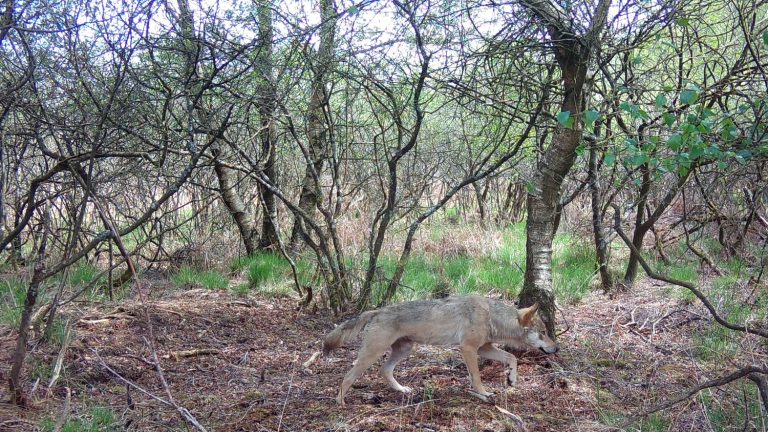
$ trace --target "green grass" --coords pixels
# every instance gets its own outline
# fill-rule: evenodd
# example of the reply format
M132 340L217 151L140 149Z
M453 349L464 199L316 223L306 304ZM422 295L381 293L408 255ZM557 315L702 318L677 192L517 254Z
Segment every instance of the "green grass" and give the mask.
M470 257L463 256L450 258L420 254L413 254L406 266L395 301L404 301L428 298L438 291L442 293L448 288L449 293L458 295L475 294L485 295L491 292L501 292L510 297L517 296L522 286L525 268L525 224L513 224L502 236L502 243L500 247L482 256ZM553 273L555 292L559 301L574 302L579 300L588 292L591 281L595 278L594 252L592 248L566 234L560 234L555 238L553 257ZM394 272L398 260L390 255L384 255L377 261L384 279L375 284L373 298L375 303L379 300ZM444 225L436 224L431 228L430 236L444 233ZM364 262L348 262L348 266L364 270ZM440 236L432 239L439 240Z
M290 276L290 265L283 257L272 253L258 253L251 256L237 259L233 264L233 269L238 271L247 269L247 274L249 282L254 288L269 282L275 282L279 280Z
M110 432L118 429L116 422L116 416L113 410L107 407L92 407L89 413L73 419L68 420L62 429L62 432ZM42 432L48 432L53 431L56 421L51 419L46 419L40 424Z
M553 245L553 283L556 297L560 300L570 304L577 303L587 294L592 281L596 274L595 263L596 259L594 248L582 242L574 240L569 234L556 235Z
M185 267L184 267L175 274L171 276L171 282L178 287L201 287L213 290L226 289L229 285L229 281L226 276L219 272L210 270L206 271L200 271Z
M9 279L0 281L0 324L14 328L18 327L20 322L23 305L26 297L27 285L25 282L19 279Z
M712 430L718 431L729 430L742 430L742 425L751 425L755 427L759 427L762 415L761 413L760 398L756 387L747 380L740 380L728 386L733 397L714 396L711 391L702 391L699 396L712 426ZM756 428L747 428L747 430L759 430Z
M86 285L91 283L97 278L99 271L96 267L83 261L80 261L70 269L68 276L68 282L72 285Z
M235 296L243 297L247 296L247 295L251 290L250 291L250 286L247 284L236 284L238 285L233 285L230 289Z
M265 252L259 252L251 256L239 258L233 262L231 267L235 271L245 271L248 279L248 289L255 289L266 295L286 295L292 292L294 283L290 264L282 255ZM298 277L300 285L307 285L314 284L312 280L315 273L315 267L311 259L301 257L295 261ZM246 294L246 287L238 286L234 292L240 295Z

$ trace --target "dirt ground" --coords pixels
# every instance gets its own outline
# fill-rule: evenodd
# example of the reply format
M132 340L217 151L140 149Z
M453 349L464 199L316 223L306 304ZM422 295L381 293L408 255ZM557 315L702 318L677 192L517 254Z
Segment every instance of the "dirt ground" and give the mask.
M49 392L47 378L29 383L30 407L22 410L0 403L0 431L35 431L45 418L50 425L63 415L67 391L71 392L70 418L85 418L94 406L108 407L116 414L112 430L189 430L175 409L154 398L169 400L152 358L145 310L151 320L156 349L165 380L176 404L185 408L209 431L492 431L515 430L540 431L608 431L624 417L716 374L694 360L695 338L690 337L711 324L706 314L690 302L663 300L663 287L645 285L611 298L596 292L578 304L562 308L561 352L554 356L521 356L516 387L506 387L503 365L488 361L481 368L484 382L498 394L494 403L484 403L471 395L466 371L457 348L419 347L394 371L400 382L415 389L411 398L389 390L374 366L359 380L348 395L346 408L339 408L333 399L342 377L354 359L356 346L345 347L319 359L306 371L301 364L320 348L320 339L339 321L326 313L296 312L294 298L235 297L228 293L203 290L172 291L156 294L148 302L125 301L117 305L80 305L77 311L74 338L66 353L62 376ZM708 430L700 402L694 399L665 413L672 430ZM0 382L6 384L10 354L15 343L16 331L0 327ZM59 350L43 345L34 347L26 367L27 372L55 363ZM5 384L1 386L0 400L9 400ZM139 388L127 386L125 379Z

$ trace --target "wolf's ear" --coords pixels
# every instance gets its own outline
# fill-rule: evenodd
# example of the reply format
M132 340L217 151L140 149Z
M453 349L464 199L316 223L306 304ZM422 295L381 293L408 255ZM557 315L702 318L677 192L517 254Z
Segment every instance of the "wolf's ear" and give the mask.
M528 327L532 320L539 307L539 303L535 303L535 304L527 308L521 309L518 311L519 323L522 327Z

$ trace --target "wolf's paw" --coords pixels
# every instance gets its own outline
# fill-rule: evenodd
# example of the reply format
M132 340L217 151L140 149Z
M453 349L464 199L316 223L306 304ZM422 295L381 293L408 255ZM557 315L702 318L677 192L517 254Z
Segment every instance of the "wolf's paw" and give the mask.
M507 383L509 386L513 386L516 384L517 380L517 374L515 369L510 369L507 374Z
M495 394L487 391L483 392L470 391L470 395L471 394L478 398L482 401L488 403L494 403L495 401Z
M400 392L402 393L409 394L413 392L412 388L405 386L399 385L399 386L394 388L395 390Z

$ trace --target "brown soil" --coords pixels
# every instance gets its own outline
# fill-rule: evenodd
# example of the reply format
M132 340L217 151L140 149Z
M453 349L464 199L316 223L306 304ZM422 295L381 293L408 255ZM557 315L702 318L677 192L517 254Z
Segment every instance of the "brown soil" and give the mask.
M337 320L325 313L296 312L294 299L236 298L227 293L196 290L171 292L143 304L127 300L119 306L97 305L67 312L76 317L75 337L66 354L64 374L49 394L47 376L41 383L29 378L30 407L24 410L0 403L0 429L10 431L35 430L42 420L54 421L60 417L68 387L72 395L71 418L87 416L93 406L109 406L116 416L115 430L188 430L177 411L128 386L105 368L105 364L125 379L160 398L168 399L153 363L145 311L151 319L157 353L173 399L211 431L344 431L517 430L540 431L584 431L611 430L605 425L729 368L712 372L695 360L693 334L712 324L694 304L662 300L662 287L644 286L612 298L597 293L563 310L568 331L560 336L562 351L554 357L522 355L516 387L505 387L503 365L488 361L482 368L483 381L498 395L494 404L481 402L470 394L466 371L457 348L419 347L395 372L400 382L415 389L413 397L404 397L388 388L374 366L350 390L345 408L338 407L333 399L342 377L354 359L356 346L342 348L304 370L301 364L320 348L319 341ZM664 414L674 430L698 430L707 421L696 398ZM0 382L7 382L7 366L17 333L0 327ZM34 346L26 367L27 373L54 363L58 352L47 345ZM174 358L174 353L195 349L208 351L190 357ZM2 387L0 399L8 400L7 388Z

